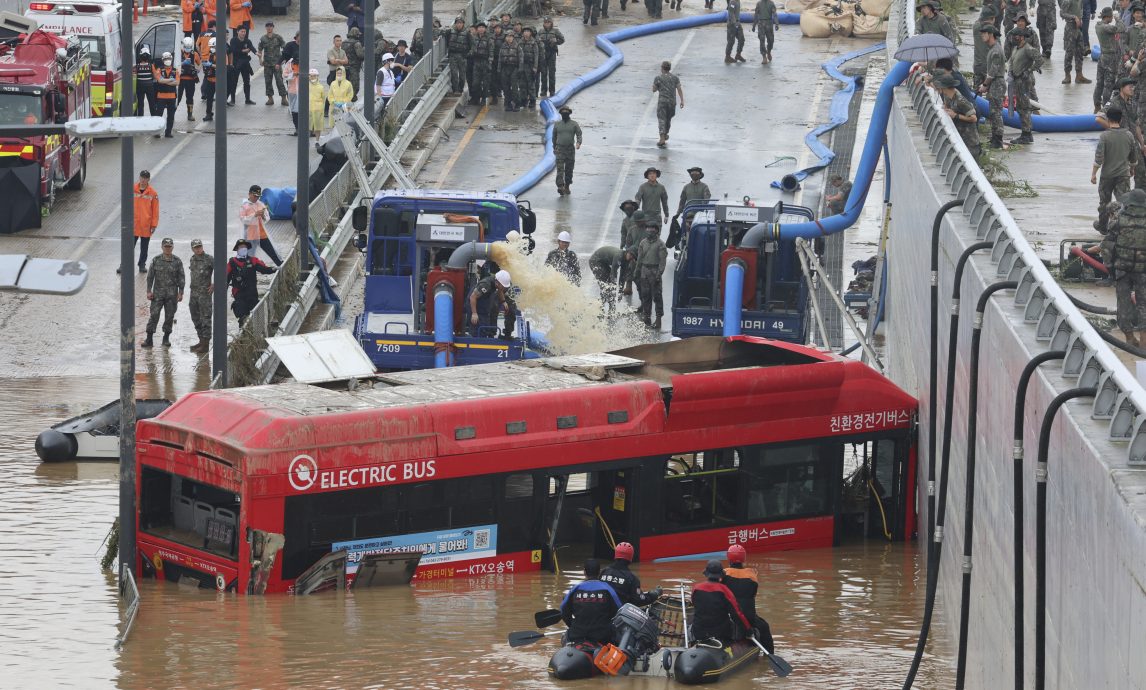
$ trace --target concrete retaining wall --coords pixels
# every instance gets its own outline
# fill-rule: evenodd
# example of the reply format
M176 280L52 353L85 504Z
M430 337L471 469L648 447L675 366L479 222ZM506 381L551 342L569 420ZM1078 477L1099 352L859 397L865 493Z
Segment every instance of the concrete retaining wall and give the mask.
M1146 688L1146 470L1127 467L1127 444L1108 441L1108 423L1092 420L1090 399L1068 403L1057 416L1050 448L1048 497L1047 688ZM974 561L968 661L968 687L987 688L1010 687L1013 671L1013 525L1012 436L1014 397L1019 373L1032 355L1050 348L1035 340L1035 325L1026 323L1009 290L997 294L985 312L980 363ZM893 203L889 263L888 363L893 380L920 399L920 539L926 539L926 458L928 439L929 250L932 221L939 205L955 198L936 164L906 92L900 88L888 132ZM962 568L969 342L976 299L986 285L1000 279L986 249L973 259L963 280L953 424L950 482L939 590L944 618L933 634L947 634L953 649L957 638ZM1052 397L1077 384L1077 378L1064 378L1060 364L1052 361L1031 381L1026 418L1024 568L1026 583L1026 687L1034 686L1035 457L1042 414ZM960 253L977 238L965 215L957 208L947 215L940 248L939 427L941 433L953 267Z

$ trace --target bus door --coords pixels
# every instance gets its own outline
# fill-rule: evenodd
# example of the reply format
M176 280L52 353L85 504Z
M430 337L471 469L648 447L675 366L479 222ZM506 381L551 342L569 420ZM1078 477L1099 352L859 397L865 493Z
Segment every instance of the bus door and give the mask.
M864 475L867 479L866 537L900 541L910 537L914 529L914 477L911 452L911 444L907 439L885 438L864 445L864 461L867 467Z
M593 557L607 560L612 558L616 544L622 542L639 543L636 526L636 491L638 468L632 467L620 469L599 471L593 492L594 514L596 518L597 526L594 537Z

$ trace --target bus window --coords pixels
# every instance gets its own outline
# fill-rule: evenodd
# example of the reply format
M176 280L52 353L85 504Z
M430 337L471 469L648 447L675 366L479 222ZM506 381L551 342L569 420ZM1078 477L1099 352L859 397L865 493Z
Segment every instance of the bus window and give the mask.
M238 495L227 491L145 466L141 473L140 529L147 533L185 545L205 549L210 552L234 560L237 556L237 541L238 519L240 507Z
M737 509L739 454L732 449L677 454L668 459L665 471L664 515L666 528L670 530L732 524L738 521Z
M489 524L495 521L494 498L494 478L490 476L477 476L462 480L453 480L445 482L444 505L448 506L450 526L481 525Z
M747 487L747 519L753 521L782 519L797 516L830 513L831 505L829 495L831 484L830 475L836 463L828 462L829 448L817 443L779 448L756 446L745 448L743 466ZM842 451L842 446L830 446L838 451Z
M534 507L534 477L530 474L512 474L504 477L503 500L498 509L498 540L499 550L509 552L535 548L532 539L537 519Z
M589 473L577 473L568 475L568 483L566 489L566 495L584 494L590 491L594 487L593 476ZM558 491L557 483L555 478L550 477L548 487L548 495L551 499L556 496Z

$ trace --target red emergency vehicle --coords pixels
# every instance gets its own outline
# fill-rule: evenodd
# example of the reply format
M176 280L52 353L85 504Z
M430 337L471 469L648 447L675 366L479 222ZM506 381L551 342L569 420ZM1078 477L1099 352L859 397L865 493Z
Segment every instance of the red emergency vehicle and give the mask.
M914 534L915 399L860 362L789 343L740 337L700 337L606 353L385 374L353 391L293 383L189 394L157 417L139 422L137 435L138 563L141 575L241 592L289 591L298 576L332 552L346 551L350 573L365 554L422 550L417 580L533 570L579 555L611 556L613 543L630 541L640 561L719 552L738 542L752 551L832 546L848 525L863 525L881 538L903 539ZM844 495L848 485L866 500L865 515L849 514Z
M28 33L0 39L0 124L61 124L70 120L89 117L91 110L90 61L81 43L74 36L62 37L40 30L33 30ZM46 212L51 210L58 188L81 189L86 179L87 160L91 152L91 140L66 134L0 139L0 181L0 194L20 204L28 194Z

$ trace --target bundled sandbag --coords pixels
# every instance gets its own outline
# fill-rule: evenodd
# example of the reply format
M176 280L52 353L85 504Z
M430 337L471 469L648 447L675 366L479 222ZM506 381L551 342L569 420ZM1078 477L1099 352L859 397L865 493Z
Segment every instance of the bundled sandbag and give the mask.
M853 25L853 36L863 38L873 38L885 36L887 31L887 21L876 15L867 14L863 15L858 14L854 16Z
M856 15L865 14L883 18L888 15L891 4L891 0L860 0Z
M810 38L828 38L834 36L850 36L853 29L854 14L853 5L849 3L821 5L801 13L800 26L803 35Z
M821 5L829 0L785 0L784 6L786 11L790 13L800 14L807 10Z

